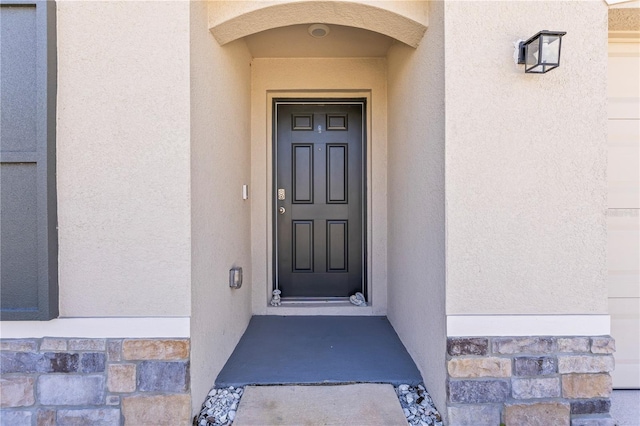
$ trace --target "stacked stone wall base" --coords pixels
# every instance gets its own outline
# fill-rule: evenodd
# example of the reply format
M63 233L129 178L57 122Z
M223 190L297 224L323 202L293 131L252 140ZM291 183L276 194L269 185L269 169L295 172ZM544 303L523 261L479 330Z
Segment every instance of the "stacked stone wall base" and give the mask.
M615 342L610 336L576 336L564 337L531 336L527 337L457 337L448 339L447 348L448 390L447 398L449 425L454 426L470 425L543 426L612 426L616 423L609 416L612 385L610 373L614 368Z
M81 339L46 337L41 339L0 339L0 365L2 376L0 380L0 426L48 426L70 424L99 424L104 426L161 424L174 425L189 425L191 410L189 374L190 339Z

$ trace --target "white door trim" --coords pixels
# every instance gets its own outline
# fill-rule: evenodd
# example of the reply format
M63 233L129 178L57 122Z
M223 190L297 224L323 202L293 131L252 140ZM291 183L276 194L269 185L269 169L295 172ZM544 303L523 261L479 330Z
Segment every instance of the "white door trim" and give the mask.
M387 242L386 119L386 62L384 58L296 58L268 59L255 59L252 63L252 132L251 162L252 172L251 220L252 256L251 278L252 298L252 314L259 315L386 315L387 303L387 272L386 257ZM324 302L306 303L302 306L269 307L273 280L272 189L272 103L274 98L365 98L367 103L366 115L367 171L367 277L370 306L360 308L343 302L333 303Z

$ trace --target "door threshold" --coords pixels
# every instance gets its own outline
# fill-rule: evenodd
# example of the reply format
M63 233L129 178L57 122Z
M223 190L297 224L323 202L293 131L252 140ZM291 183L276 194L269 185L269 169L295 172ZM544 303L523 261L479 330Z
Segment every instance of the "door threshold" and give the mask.
M314 301L307 300L305 301L295 301L288 299L282 301L282 305L277 307L271 306L267 306L266 315L283 316L293 316L297 315L302 316L364 316L383 315L386 313L374 311L373 306L356 306L347 301L322 299Z
M286 298L282 298L281 301L282 305L309 304L326 304L347 305L351 304L348 297L288 297Z

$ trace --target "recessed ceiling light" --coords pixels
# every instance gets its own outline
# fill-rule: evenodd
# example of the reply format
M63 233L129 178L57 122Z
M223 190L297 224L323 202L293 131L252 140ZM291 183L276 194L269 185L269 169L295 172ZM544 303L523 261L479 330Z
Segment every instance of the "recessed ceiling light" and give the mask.
M314 24L310 26L309 25L308 32L312 37L317 38L322 38L328 35L330 31L330 29L327 25L321 24Z

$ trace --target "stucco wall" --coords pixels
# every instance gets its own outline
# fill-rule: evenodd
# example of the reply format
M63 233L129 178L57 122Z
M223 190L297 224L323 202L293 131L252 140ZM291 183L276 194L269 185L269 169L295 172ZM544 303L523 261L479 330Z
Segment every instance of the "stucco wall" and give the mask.
M351 26L386 34L412 46L416 46L427 28L428 16L422 1L392 0L388 1L374 0L355 1L297 0L273 0L271 1L216 1L216 13L211 13L209 24L214 35L221 44L252 34L274 28L297 24L324 23Z
M386 123L386 60L382 58L299 58L288 59L267 58L254 60L252 64L252 213L251 217L253 277L253 314L266 314L272 286L271 261L271 163L271 128L270 113L272 106L268 96L283 97L351 98L368 96L368 135L368 207L369 281L371 309L348 307L357 315L366 310L368 314L386 315L387 296L386 283L386 258L387 254L386 233L387 220L386 207L386 136L387 132ZM305 306L305 315L337 313ZM271 309L268 314L282 315L284 307Z
M606 264L606 115L607 8L605 2L598 1L476 1L445 1L446 116L447 314L601 314L607 312ZM526 38L543 29L568 31L562 42L562 62L560 67L545 75L526 74L513 61L513 41Z
M418 366L428 389L440 411L445 412L446 379L444 366L446 341L444 305L445 291L444 140L444 35L443 6L441 2L431 2L430 7L430 27L417 50L401 45L393 46L388 55L388 112L388 175L388 317Z
M250 200L242 200L242 184L250 184L250 148L251 144L250 125L250 56L243 40L220 47L208 30L206 2L191 2L190 10L191 46L191 129L192 250L191 372L192 400L194 412L200 408L214 380L243 333L251 315L251 299L252 279L250 257ZM228 271L233 266L243 266L244 279L241 289L231 289L228 284Z
M270 6L290 3L308 3L307 6L314 6L310 3L323 3L322 1L306 0L273 0L265 1L256 0L252 1L214 1L216 8L211 10L209 21L210 27L246 13L249 13L258 9ZM342 1L342 3L349 3L369 5L396 13L426 24L428 15L420 1L392 0L360 0L356 1ZM350 18L355 19L352 15Z
M57 183L58 193L60 312L61 317L110 316L189 316L190 302L189 146L189 10L186 2L88 1L63 1L57 1L58 61Z

